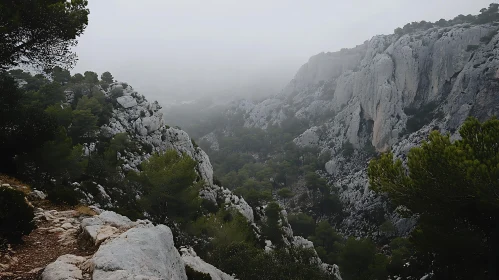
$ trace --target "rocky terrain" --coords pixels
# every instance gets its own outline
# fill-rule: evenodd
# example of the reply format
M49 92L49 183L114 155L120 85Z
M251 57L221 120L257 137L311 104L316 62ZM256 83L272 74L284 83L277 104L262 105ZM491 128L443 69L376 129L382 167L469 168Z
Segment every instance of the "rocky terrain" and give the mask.
M189 266L192 270L211 275L212 279L228 280L234 278L202 260L191 247L176 248L174 235L167 225L155 225L147 220L132 221L126 217L104 209L111 209L117 205L117 194L123 193L119 188L97 184L98 194L86 191L80 182L73 182L72 187L83 196L80 203L85 206L83 211L69 207L58 208L45 200L46 194L38 190L30 191L29 187L24 187L29 198L37 201L35 211L35 220L37 227L32 233L24 238L25 243L15 250L11 250L2 255L0 275L9 279L42 279L46 280L79 279L187 279L185 266ZM241 213L252 226L256 235L260 237L261 229L255 222L255 215L260 219L265 219L264 209L259 209L257 213L240 197L213 182L213 170L208 157L204 151L198 147L184 131L167 126L163 120L158 103L150 103L125 83L113 83L107 90L99 89L109 98L113 90L118 89L123 91L123 95L115 99L119 106L113 112L109 122L101 127L99 133L104 137L110 138L120 133L125 133L134 141L147 148L128 150L118 154L118 158L122 163L119 167L123 175L127 171L137 171L141 162L151 157L154 152L161 152L172 150L188 155L196 161L196 172L205 184L198 195L204 199L211 201L216 205L220 202L227 209L233 209ZM282 211L280 223L283 229L283 239L286 245L313 249L313 243L303 238L294 236L291 228L286 220L286 212ZM341 279L337 265L322 264L322 268ZM94 152L98 142L84 143L84 154L88 156ZM67 104L71 104L74 97L74 91L66 90ZM267 250L275 249L271 242L267 241ZM46 250L50 248L49 253L44 254L35 253ZM136 196L140 196L140 190L136 190ZM1 187L11 188L7 184Z
M25 243L14 247L1 256L2 264L0 271L1 279L32 279L55 280L70 279L75 280L92 279L186 279L185 264L197 271L209 274L216 280L229 280L234 278L222 272L208 264L198 257L192 248L183 248L180 253L174 246L172 231L166 225L159 225L155 226L147 220L140 220L133 222L128 218L111 211L104 211L93 207L95 211L88 208L61 210L47 210L37 207L35 211L35 221L37 225L37 229L25 238ZM34 193L30 196L36 199L33 203L37 205L48 203Z
M393 221L399 235L404 235L413 227L414 221L400 218L383 199L369 190L366 169L368 160L376 152L392 150L402 159L410 148L420 143L434 129L453 134L463 121L470 115L483 120L497 114L499 102L494 93L499 87L499 59L497 47L499 40L497 23L482 24L460 24L449 27L435 27L402 35L385 35L377 36L354 48L314 56L300 68L295 77L278 95L259 103L243 100L236 103L227 111L228 116L243 113L245 127L265 128L293 118L307 122L310 127L293 140L300 147L318 147L322 154L330 155L330 159L325 166L329 180L337 187L348 215L338 229L348 235L364 236L378 234L378 226L385 220ZM203 138L217 148L218 142L214 132ZM346 156L342 153L346 143L350 143L355 150L352 155ZM221 128L226 134L227 128Z

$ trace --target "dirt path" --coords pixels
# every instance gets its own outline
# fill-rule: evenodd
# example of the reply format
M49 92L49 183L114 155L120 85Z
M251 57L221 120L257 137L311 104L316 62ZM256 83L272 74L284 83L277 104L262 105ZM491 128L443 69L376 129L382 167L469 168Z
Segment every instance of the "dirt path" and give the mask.
M87 256L95 253L93 248L85 248L78 245L79 221L83 216L77 211L73 210L59 211L56 210L44 211L37 209L35 220L37 224L37 228L28 235L23 238L25 244L14 245L5 252L0 252L0 280L21 279L40 279L41 274L46 265L54 261L60 256L66 254L72 254L80 256Z

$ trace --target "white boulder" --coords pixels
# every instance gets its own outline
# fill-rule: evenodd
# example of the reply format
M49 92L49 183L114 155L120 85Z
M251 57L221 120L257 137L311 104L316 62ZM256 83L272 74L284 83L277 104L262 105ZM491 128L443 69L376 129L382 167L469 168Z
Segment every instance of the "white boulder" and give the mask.
M126 109L137 106L137 103L135 98L131 96L122 96L117 98L117 102L124 108Z
M54 262L48 265L45 269L42 274L42 280L79 280L83 279L82 270L78 267L87 259L79 256L69 255L62 255Z
M187 280L184 264L178 252L174 246L172 231L166 226L162 225L154 226L149 224L142 227L136 227L131 229L102 245L91 259L92 265L94 267L93 276L93 280L116 279L170 279Z

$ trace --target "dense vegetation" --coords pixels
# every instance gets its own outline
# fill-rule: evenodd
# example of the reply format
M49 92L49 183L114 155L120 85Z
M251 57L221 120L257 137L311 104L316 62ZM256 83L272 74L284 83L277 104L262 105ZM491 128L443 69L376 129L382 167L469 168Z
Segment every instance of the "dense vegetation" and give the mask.
M284 247L282 243L280 228L278 224L280 209L276 203L268 205L266 213L267 220L261 223L263 230L262 234L268 239L272 240L276 246L275 250L268 252L264 251L263 239L257 239L250 224L241 214L235 211L220 209L217 213L203 216L191 224L188 231L192 236L202 240L195 247L196 251L207 261L228 274L235 274L240 280L251 279L335 279L318 269L318 261L310 249Z
M32 187L47 192L51 202L72 205L85 202L88 196L92 196L92 201L133 218L148 218L155 222L169 224L179 241L185 236L188 244L196 244L193 240L200 240L198 248L207 260L224 268L227 272L236 274L241 279L254 279L267 273L261 270L266 266L276 270L265 279L304 279L311 275L316 279L328 279L327 275L319 269L315 256L300 249L290 252L282 247L281 229L279 223L282 219L278 204L271 205L264 211L268 219L259 222L263 229L262 238L268 238L274 241L278 251L270 253L264 252L262 240L258 238L246 219L237 212L225 209L224 205L211 205L201 200L198 194L203 184L195 170L197 163L187 155L171 151L160 154L154 154L140 165L140 172L127 172L119 168L123 163L119 155L128 152L139 154L153 153L153 149L124 132L110 137L100 132L100 127L108 122L117 106L116 99L124 94L119 87L108 91L115 78L107 71L99 77L96 73L89 71L71 76L69 71L55 65L68 65L76 59L66 46L75 45L74 38L80 35L86 25L86 1L59 2L55 1L20 1L7 6L1 4L2 20L6 19L5 12L17 12L18 18L12 18L9 26L18 25L19 31L2 29L4 39L8 38L7 31L12 33L30 31L47 35L36 38L45 42L34 42L31 49L18 40L26 37L13 38L13 44L21 49L8 48L7 42L2 42L2 70L23 62L39 65L44 68L44 74L33 75L21 70L0 71L0 84L0 171L31 183ZM23 193L7 188L1 188L0 243L18 241L22 235L32 231L33 210L25 202ZM189 271L189 276L203 279L207 276ZM249 256L255 261L250 264L236 260L244 260ZM37 19L39 13L46 13L54 16ZM108 196L102 193L103 185L113 201L111 206ZM45 32L59 30L56 38ZM235 255L232 248L245 248ZM232 263L228 268L226 260ZM95 142L95 148L89 144Z
M244 127L241 113L232 116L226 116L225 120L215 117L211 121L219 123L211 124L204 118L203 123L210 127L224 127L224 133L216 133L218 144L218 150L211 150L211 143L203 140L199 141L200 145L210 156L219 183L241 195L255 208L266 204L266 210L274 213L266 213L266 220L258 222L265 240L271 240L278 250L282 244L281 233L277 224L279 217L279 204L298 213L289 215L288 220L295 235L303 236L312 241L319 256L324 262L339 265L343 279L385 279L389 275L424 275L424 270L420 270L416 265L410 269L404 267L406 260L413 256L413 249L407 239L400 238L384 241L388 249L380 251L380 245L368 238L364 239L348 238L337 233L333 226L335 221L342 221L342 205L336 193L337 188L328 184L327 180L319 175L330 155L320 154L318 148L299 148L291 141L304 130L305 126L295 119L291 119L279 126L270 126L266 130ZM242 251L250 242L246 237L239 236L237 242L223 251L226 245L222 246L216 243L206 248L195 250L202 252L225 253L218 261L209 253L203 257L219 267L227 267L221 260L228 258L235 261L227 270L236 272L239 266L245 266L239 258L244 255ZM355 151L351 143L343 144L342 154L347 157ZM206 223L217 229L224 227L213 219ZM201 134L196 125L186 127L188 131ZM257 260L266 259L255 254L248 258ZM386 231L393 230L393 225L386 223ZM303 186L306 193L297 197L295 191L303 192ZM322 217L338 217L328 222ZM245 255L252 251L245 249ZM193 235L198 236L202 229ZM264 245L257 242L256 247ZM267 267L261 264L257 267ZM244 228L239 224L237 228ZM271 265L278 266L278 262ZM273 220L273 224L267 224Z
M34 218L33 208L26 203L24 192L6 187L0 187L0 250L4 248L8 243L15 243L20 242L22 236L31 232L34 228L33 218Z
M212 150L209 143L203 140L199 141L202 148L207 152L214 167L215 175L223 186L233 190L237 194L243 196L250 205L254 207L260 206L275 199L290 199L293 194L292 189L304 183L315 195L311 199L316 200L317 204L322 200L330 198L327 194L331 188L325 180L320 180L320 176L316 174L316 170L322 170L330 155L326 153L321 154L318 148L301 148L295 145L292 140L298 135L305 130L304 124L299 120L292 118L284 122L279 126L272 126L264 130L256 128L247 128L243 126L243 114L236 114L225 121L230 128L231 135L218 134L219 150Z
M452 142L449 135L442 135L436 131L432 132L428 142L423 143L420 148L414 148L410 151L407 162L408 173L400 160L393 161L393 155L389 153L385 154L379 159L371 162L369 169L370 184L375 191L387 193L393 203L406 207L406 211L418 216L418 227L412 232L410 241L417 251L419 260L434 272L436 279L497 279L498 243L499 233L497 229L499 208L499 200L497 196L499 156L499 121L495 118L482 123L471 117L464 124L460 130L461 140Z
M0 6L0 69L4 69L22 64L27 64L45 69L51 69L55 66L64 66L74 64L76 56L71 50L77 43L77 39L84 31L88 23L89 10L85 7L89 4L86 0L21 0L17 1L1 1Z
M216 205L201 199L198 194L204 183L195 171L197 163L187 155L171 151L155 154L152 148L125 133L107 137L100 133L100 127L108 122L123 91L119 88L108 91L115 79L110 72L99 74L89 71L71 76L62 66L71 64L76 58L69 48L86 27L88 13L86 1L39 1L12 1L0 4L1 31L0 76L0 171L23 179L35 188L45 191L52 202L73 205L84 202L89 194L102 205L132 218L150 218L153 222L168 224L174 231L177 245L192 245L203 259L240 279L332 279L318 267L319 261L312 250L286 246L282 227L287 225L281 210L283 206L295 210L288 220L295 233L313 241L317 253L323 261L340 266L343 279L414 279L432 271L436 279L496 279L499 247L497 182L499 174L499 121L494 119L481 123L475 119L468 119L460 130L462 139L451 143L450 136L432 132L428 141L410 151L406 166L399 160L393 161L393 154L387 153L370 163L368 173L371 187L374 191L386 194L394 205L404 210L400 214L418 217L418 225L408 238L390 238L375 242L370 238L357 238L340 235L334 228L334 218L341 221L343 208L335 190L322 175L324 165L331 155L312 148L299 148L291 141L310 125L292 117L265 130L244 127L242 113L226 119L217 114L212 123L198 124L195 134L201 136L221 125L228 129L217 134L220 149L212 149L205 140L199 143L210 155L219 184L243 196L254 209L261 211L255 222L260 232L244 216L219 200ZM0 247L9 242L17 242L33 229L33 210L26 203L23 193L3 186L0 190ZM416 31L462 23L478 24L498 21L499 4L492 4L477 16L459 16L450 21L412 23L396 30L396 34L401 35ZM409 132L417 130L430 119L438 116L431 104L419 111L406 112L411 117L407 128ZM126 152L151 155L136 171L126 172L120 168L124 161L118 156ZM24 62L43 67L45 73L35 75L19 70L3 71ZM354 152L353 144L345 142L341 154L348 159ZM100 190L104 185L115 203L110 207ZM191 279L207 279L207 275L188 270ZM379 230L389 232L395 227L386 221ZM273 250L265 250L267 240L271 241ZM89 143L97 143L95 149L89 149ZM491 33L481 40L491 40Z
M465 23L472 24L482 24L494 22L499 20L499 4L491 3L488 8L483 8L478 15L459 15L453 19L449 20L441 19L433 23L426 21L408 23L404 27L395 29L394 32L395 34L400 36L418 31L422 31L437 27L447 27Z

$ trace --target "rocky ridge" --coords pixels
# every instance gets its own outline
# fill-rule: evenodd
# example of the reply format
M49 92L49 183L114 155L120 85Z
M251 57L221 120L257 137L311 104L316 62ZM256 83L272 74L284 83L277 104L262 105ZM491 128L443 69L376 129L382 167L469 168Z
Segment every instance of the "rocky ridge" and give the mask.
M332 157L325 167L329 181L338 188L339 196L344 204L347 215L338 229L348 235L361 236L383 234L379 232L379 225L388 219L396 226L398 235L405 235L412 227L415 221L401 218L393 211L384 198L376 195L369 190L366 170L368 162L374 151L382 152L390 149L403 159L410 148L420 143L434 129L453 134L468 116L474 116L482 120L498 114L499 101L493 93L499 89L498 23L482 24L461 24L444 28L436 27L403 35L379 35L352 49L343 49L338 52L317 54L301 67L294 78L278 95L258 103L245 100L236 103L228 110L228 114L244 113L244 126L264 128L294 118L308 122L311 127L293 140L300 147L314 146ZM355 150L351 156L341 154L345 143L351 143ZM203 138L216 146L217 140L213 134Z
M81 220L80 226L83 233L93 246L99 246L97 252L92 257L62 256L45 270L46 277L62 274L81 276L86 279L85 273L91 270L93 279L136 279L144 276L161 279L184 279L185 272L176 259L181 257L173 246L173 235L167 226L154 226L147 221L132 222L125 217L109 211L104 211L99 216ZM100 127L100 135L109 138L124 132L134 141L138 142L144 149L126 150L118 155L118 159L123 163L120 167L122 172L137 171L141 162L147 159L155 152L163 152L167 150L174 150L192 157L197 163L196 171L205 184L200 192L200 196L216 204L222 202L225 207L234 209L242 214L252 226L258 237L261 231L255 222L255 214L265 219L263 210L256 214L245 200L213 182L213 169L207 154L193 142L187 133L178 128L172 128L164 123L158 102L150 103L126 83L115 82L106 89L100 88L106 97L116 100L117 104L108 123ZM85 195L83 203L95 209L112 208L116 203L112 193L118 191L111 189L104 185L98 185L99 195L95 197L81 189L79 182L74 182L74 187ZM186 248L182 253L184 260L195 270L210 274L213 279L233 279L201 260L192 249ZM283 239L288 246L299 246L312 249L311 242L306 242L303 238L294 236L291 228L286 220L286 212L282 213ZM339 276L338 266L322 264L323 269ZM88 155L94 151L97 143L85 143L84 153ZM69 89L66 93L68 103L72 102L74 95ZM147 256L154 255L162 261L160 266ZM116 91L122 92L122 96L114 97ZM129 257L130 250L136 253ZM118 260L112 256L120 256ZM138 264L148 264L139 267ZM136 195L140 197L140 190Z
M97 248L92 255L82 255L67 254L59 256L56 260L45 267L40 279L47 280L71 279L75 280L92 279L187 279L184 266L187 264L195 270L202 271L207 267L215 273L224 274L220 271L198 258L195 263L185 263L180 254L174 246L172 231L166 225L154 225L147 221L140 221L133 222L125 217L110 211L102 211L99 215L91 217L83 217L78 215L77 211L72 210L61 212L54 210L45 211L37 208L37 220L52 221L52 225L47 228L48 232L58 232L60 236L60 242L68 242L75 246L82 245ZM229 276L223 279L234 279ZM191 248L191 254L195 254Z

